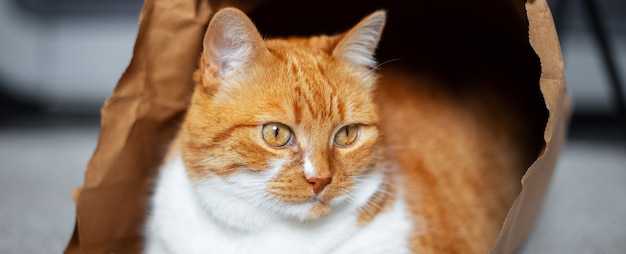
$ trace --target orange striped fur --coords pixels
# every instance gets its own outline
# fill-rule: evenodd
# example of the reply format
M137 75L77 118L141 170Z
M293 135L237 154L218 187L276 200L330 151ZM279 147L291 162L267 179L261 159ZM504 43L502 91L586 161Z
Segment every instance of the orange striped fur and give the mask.
M311 223L333 214L337 208L330 205L334 200L350 193L359 187L355 180L367 174L383 173L384 181L366 203L354 215L360 228L366 226L401 202L406 208L412 233L396 236L406 239L408 249L415 253L486 253L494 242L508 209L519 190L520 171L507 170L522 164L524 159L509 151L515 139L500 130L512 121L484 124L485 116L505 115L496 108L483 107L476 99L459 97L441 88L435 79L418 78L399 71L373 69L371 55L353 50L373 50L370 45L355 45L370 38L361 33L376 18L385 17L379 12L342 35L263 40L254 27L241 12L228 8L212 21L205 38L205 47L196 76L197 84L184 123L172 149L176 150L171 157L181 154L190 182L200 184L208 179L225 179L238 174L268 174L273 167L278 169L275 177L264 183L262 191L280 203L287 205L314 202L306 215L294 216L303 223ZM292 137L284 146L274 147L264 140L262 127L274 123L288 126ZM230 52L235 56L242 53L244 61L237 58L222 60L228 52L214 53L213 48L232 45L239 35L223 38L213 33L242 33L245 38L241 52ZM355 142L342 147L334 143L334 137L351 123L360 126ZM329 180L318 195L314 190L312 177ZM307 167L314 168L314 176L307 175ZM227 26L236 26L239 30L229 31Z

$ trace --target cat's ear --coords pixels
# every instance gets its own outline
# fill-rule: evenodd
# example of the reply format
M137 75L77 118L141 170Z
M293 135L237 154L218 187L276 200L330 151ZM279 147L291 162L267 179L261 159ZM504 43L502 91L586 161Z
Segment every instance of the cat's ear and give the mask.
M360 65L365 65L371 67L375 67L376 61L374 58L374 54L382 33L385 24L386 16L386 12L381 10L371 14L362 20L355 26L343 35L333 51L333 56L347 60Z
M202 55L203 59L202 63L205 75L211 75L220 79L236 73L241 73L241 69L257 60L264 54L269 52L260 34L250 19L242 12L234 8L225 8L216 13L209 25L203 41L204 50Z

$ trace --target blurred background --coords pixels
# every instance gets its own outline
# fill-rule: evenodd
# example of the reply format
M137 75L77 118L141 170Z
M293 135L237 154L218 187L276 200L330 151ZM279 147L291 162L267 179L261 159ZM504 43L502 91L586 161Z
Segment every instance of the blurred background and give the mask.
M82 185L84 168L95 148L99 129L99 109L108 97L131 58L142 0L0 0L0 253L62 253L73 229L75 208L71 196L73 188ZM533 233L518 253L626 253L626 131L618 94L623 92L626 73L626 0L549 0L562 44L567 84L576 104L567 142L563 150Z

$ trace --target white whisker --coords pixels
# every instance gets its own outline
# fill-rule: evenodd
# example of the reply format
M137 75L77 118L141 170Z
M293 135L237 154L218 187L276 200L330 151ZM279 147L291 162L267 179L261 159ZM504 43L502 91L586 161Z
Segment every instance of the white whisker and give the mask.
M368 74L372 73L371 72L379 70L382 65L396 61L401 60L400 58L394 58L396 59L391 59L384 62L378 64L369 70Z
M213 157L215 156L208 156L208 157L204 159L199 161L196 163L192 164L193 167L198 166L207 162L215 158Z

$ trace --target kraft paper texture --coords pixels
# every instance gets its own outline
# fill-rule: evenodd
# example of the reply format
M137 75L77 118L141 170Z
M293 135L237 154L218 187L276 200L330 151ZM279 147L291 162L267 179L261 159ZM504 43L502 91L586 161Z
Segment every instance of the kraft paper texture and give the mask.
M193 87L192 73L197 67L204 32L213 12L223 6L238 7L249 14L264 35L281 36L341 32L372 11L382 8L387 9L389 18L377 57L380 62L399 59L406 62L405 68L434 73L448 78L453 82L475 74L512 77L515 87L530 94L537 93L537 99L519 107L531 113L538 112L537 122L525 126L537 133L540 144L521 181L521 192L509 211L498 240L493 248L493 253L511 253L524 241L531 230L552 174L557 157L565 138L571 108L565 85L561 52L551 13L545 0L417 1L329 1L260 1L146 0L139 18L139 29L131 61L102 110L102 124L97 147L85 171L84 185L73 193L76 204L76 226L65 253L140 253L142 246L142 232L150 191L159 165L184 115Z

